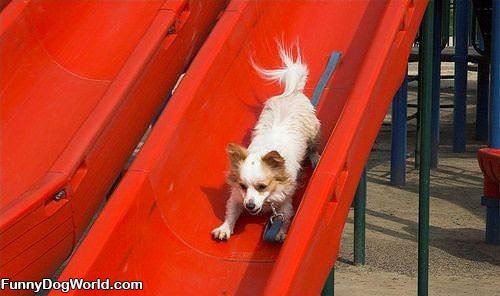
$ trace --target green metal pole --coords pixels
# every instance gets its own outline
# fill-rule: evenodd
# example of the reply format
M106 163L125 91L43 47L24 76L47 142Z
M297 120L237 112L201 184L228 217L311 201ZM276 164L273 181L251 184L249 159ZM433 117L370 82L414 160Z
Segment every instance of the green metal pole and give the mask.
M417 115L416 119L417 123L416 133L415 156L415 162L414 166L416 170L419 167L420 159L420 142L421 136L420 125L421 103L422 99L423 71L422 64L423 66L423 50L422 46L423 42L423 27L420 27L419 36L418 59L419 59L417 71L418 71L418 77L417 100Z
M334 296L334 268L333 266L329 274L322 291L321 296Z
M365 220L366 198L366 169L364 169L359 181L355 197L354 216L354 261L355 265L359 266L365 265Z
M441 34L442 38L441 43L441 48L445 48L448 44L449 42L450 30L450 0L445 0L443 1L442 2L442 14L441 23L442 21L441 28Z
M431 113L432 87L433 80L432 75L434 41L433 34L434 14L435 4L433 0L430 0L425 14L422 26L422 67L423 71L422 76L422 88L420 122L420 147L419 180L419 224L418 247L418 296L428 296L428 278L429 256L429 198L430 176L430 167L431 161L430 157Z

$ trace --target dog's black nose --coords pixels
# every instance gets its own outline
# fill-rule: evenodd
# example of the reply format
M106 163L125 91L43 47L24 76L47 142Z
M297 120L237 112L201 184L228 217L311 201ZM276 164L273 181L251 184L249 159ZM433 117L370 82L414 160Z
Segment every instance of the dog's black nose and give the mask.
M253 210L255 207L256 206L254 202L250 201L247 203L246 204L246 208L250 210Z

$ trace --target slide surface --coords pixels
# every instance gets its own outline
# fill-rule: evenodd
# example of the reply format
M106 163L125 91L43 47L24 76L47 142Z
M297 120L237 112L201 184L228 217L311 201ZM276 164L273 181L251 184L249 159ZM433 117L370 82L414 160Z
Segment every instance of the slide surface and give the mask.
M125 164L153 117L158 111L178 78L203 42L224 5L224 1L140 0L135 1L25 0L14 0L1 3L0 27L0 277L15 280L38 280L51 275L70 253L102 200Z
M359 177L392 98L402 80L411 46L428 2L408 0L380 1L234 1L230 3L202 48L155 126L146 143L87 236L61 275L60 280L78 277L87 279L108 278L112 281L139 280L144 282L143 295L318 295L336 258L342 231ZM298 210L284 245L263 242L262 233L267 216L252 217L245 215L238 221L234 235L226 243L211 239L210 231L221 223L229 190L224 180L228 164L225 148L228 142L248 144L251 131L266 99L280 92L280 87L263 81L250 66L250 56L262 67L276 67L280 65L275 39L281 39L287 44L299 42L304 60L311 69L305 93L311 96L332 52L341 51L342 57L320 100L317 113L322 123L322 158L314 171L306 165L295 200ZM95 291L95 295L123 295L125 291ZM73 291L72 295L86 295L89 291Z

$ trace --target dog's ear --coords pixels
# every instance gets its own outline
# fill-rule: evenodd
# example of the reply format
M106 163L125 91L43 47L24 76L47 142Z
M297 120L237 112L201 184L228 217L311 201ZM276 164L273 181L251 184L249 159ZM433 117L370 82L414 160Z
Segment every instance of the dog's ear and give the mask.
M227 147L227 153L232 165L236 165L240 163L241 161L245 160L248 154L247 149L237 144L231 143L229 143Z
M276 151L274 150L267 153L267 154L262 157L262 161L271 168L274 169L283 169L285 165L285 159Z

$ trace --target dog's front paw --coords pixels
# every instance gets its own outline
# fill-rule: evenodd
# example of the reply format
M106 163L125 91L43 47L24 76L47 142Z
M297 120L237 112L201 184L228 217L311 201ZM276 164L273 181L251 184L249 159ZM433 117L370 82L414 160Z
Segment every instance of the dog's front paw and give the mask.
M281 229L280 230L276 236L275 239L276 242L283 242L285 239L287 235L287 232L285 230Z
M230 237L232 233L232 231L230 227L227 223L223 223L222 225L216 228L211 232L213 237L216 239L223 240L228 240Z

